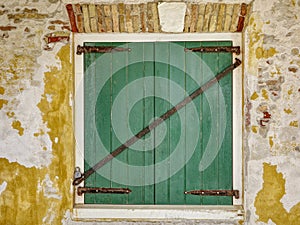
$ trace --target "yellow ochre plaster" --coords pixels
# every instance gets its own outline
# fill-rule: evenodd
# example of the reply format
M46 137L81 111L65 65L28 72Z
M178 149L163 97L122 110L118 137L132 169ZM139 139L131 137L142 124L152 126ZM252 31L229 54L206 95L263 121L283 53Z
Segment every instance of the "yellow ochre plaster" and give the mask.
M266 223L270 220L277 225L300 225L300 202L291 208L290 212L287 212L283 205L280 201L285 194L285 180L282 173L276 171L278 166L265 163L263 165L263 179L264 181L262 189L258 193L255 200L254 205L256 209L256 213L259 218L258 220Z
M45 90L41 100L38 106L43 116L43 122L48 125L49 130L48 134L52 142L52 163L46 168L41 169L24 167L16 162L12 163L5 159L0 159L0 184L6 182L7 186L0 196L0 224L32 224L36 225L43 224L47 224L56 225L61 224L67 210L71 210L72 206L72 195L70 188L73 171L73 157L72 159L73 143L72 108L69 103L69 97L73 90L72 66L70 60L70 45L66 45L59 50L57 56L61 64L61 70L56 67L51 67L49 72L44 73ZM43 182L48 176L52 183L52 188L56 190L57 198L47 194L47 182ZM53 101L49 103L46 97L50 93L53 97ZM57 136L59 141L55 142Z
M24 128L22 126L21 122L18 120L14 120L12 123L12 127L16 130L17 130L19 135L22 136L24 133Z

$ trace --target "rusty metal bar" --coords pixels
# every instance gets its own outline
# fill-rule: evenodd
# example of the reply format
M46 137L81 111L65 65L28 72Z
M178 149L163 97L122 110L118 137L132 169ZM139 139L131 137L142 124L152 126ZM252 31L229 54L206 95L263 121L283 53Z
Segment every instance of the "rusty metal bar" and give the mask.
M82 46L78 45L77 48L76 54L79 55L81 55L83 53L107 53L116 52L127 51L131 51L131 49L129 48L124 48L112 46Z
M186 52L190 51L194 52L198 52L215 53L223 52L236 53L238 56L240 53L240 47L238 46L225 46L207 47L206 46L204 47L186 48L185 49Z
M236 62L225 69L210 80L203 85L197 89L191 94L172 108L155 120L149 125L143 129L120 146L101 160L88 170L82 174L82 176L74 179L73 185L77 185L88 178L92 174L105 165L122 152L148 133L174 114L193 100L209 88L216 83L222 78L224 77L230 72L236 68L241 64L240 60L236 58Z
M233 196L237 199L239 199L239 191L237 190L194 190L190 191L185 191L184 194L198 195L207 196Z
M85 193L91 193L114 194L130 194L132 191L130 189L126 188L101 188L83 187L78 187L77 190L77 194L80 196Z

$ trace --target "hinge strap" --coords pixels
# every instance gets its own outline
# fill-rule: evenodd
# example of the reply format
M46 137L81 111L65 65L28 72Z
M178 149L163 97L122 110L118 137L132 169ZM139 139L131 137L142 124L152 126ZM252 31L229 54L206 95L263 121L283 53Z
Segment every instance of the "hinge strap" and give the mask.
M206 46L204 47L186 48L185 49L186 52L190 51L195 52L215 53L224 52L236 53L238 56L240 53L240 46L224 46L206 47Z
M83 187L78 187L77 190L77 194L80 196L85 193L91 193L114 194L127 194L131 193L131 190L127 188L101 188Z
M239 190L193 190L191 191L185 191L184 194L198 195L207 196L234 196L237 200L239 197Z
M78 45L77 48L76 54L79 55L81 55L83 53L105 53L118 52L127 51L131 51L131 49L129 48L124 48L112 46L82 46Z

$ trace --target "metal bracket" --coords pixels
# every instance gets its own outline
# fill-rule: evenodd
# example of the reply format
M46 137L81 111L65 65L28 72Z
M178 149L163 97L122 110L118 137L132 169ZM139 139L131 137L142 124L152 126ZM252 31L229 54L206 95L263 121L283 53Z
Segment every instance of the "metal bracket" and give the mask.
M130 194L132 191L130 189L126 188L100 188L82 187L78 187L77 190L77 194L80 196L85 193L89 193L110 194Z
M240 53L240 46L224 46L206 47L207 46L203 47L187 48L185 48L185 52L189 52L190 51L195 52L199 52L214 53L225 52L236 53L238 56Z
M193 190L191 191L185 191L184 194L198 195L207 196L233 196L237 199L239 199L239 190Z
M77 48L76 54L79 55L81 55L83 53L105 53L118 52L127 51L131 51L131 49L129 48L124 48L113 46L82 46L78 45Z

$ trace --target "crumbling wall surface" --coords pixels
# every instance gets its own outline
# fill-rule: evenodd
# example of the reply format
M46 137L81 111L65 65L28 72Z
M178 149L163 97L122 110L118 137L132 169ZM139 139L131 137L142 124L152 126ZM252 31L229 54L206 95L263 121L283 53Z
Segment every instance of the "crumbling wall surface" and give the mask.
M68 22L64 6L59 0L39 1L11 1L0 1L0 116L1 120L0 127L0 224L10 225L17 224L60 224L66 210L71 207L71 197L70 182L72 167L72 120L71 109L69 101L72 93L72 78L70 58L70 45L66 43L51 44L47 45L44 39L48 36L63 35L69 36Z
M245 149L246 174L245 181L247 220L248 224L274 224L279 225L294 224L300 224L300 195L297 190L300 182L300 140L299 124L300 112L300 85L299 81L300 75L300 56L299 52L300 42L299 36L300 28L300 19L299 15L300 1L274 0L270 1L256 0L253 5L253 12L245 36L246 59L245 66Z
M96 222L81 222L72 220L72 188L71 183L73 168L73 147L74 143L72 113L73 87L72 59L70 40L70 28L65 3L88 3L88 0L77 1L57 0L9 0L0 3L0 172L0 224L97 224ZM300 0L254 0L249 25L244 34L245 41L244 50L244 131L245 175L244 179L245 189L245 209L246 213L245 224L252 225L257 224L300 225L300 195L298 189L300 181L300 143L299 120L300 98L300 49L300 15ZM167 221L166 224L231 224L225 221L189 221ZM89 2L96 3L100 2L113 3L121 2L130 3L150 2L146 0L108 1L96 0ZM240 4L244 1L228 0L221 2ZM130 222L112 222L109 224L133 224ZM181 1L183 2L218 2L217 0L207 1ZM150 224L140 222L136 224ZM98 224L107 224L105 221ZM252 2L248 0L244 3Z

